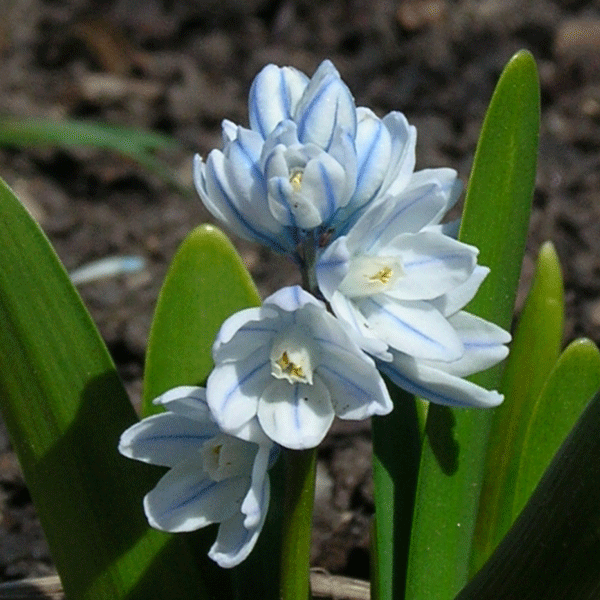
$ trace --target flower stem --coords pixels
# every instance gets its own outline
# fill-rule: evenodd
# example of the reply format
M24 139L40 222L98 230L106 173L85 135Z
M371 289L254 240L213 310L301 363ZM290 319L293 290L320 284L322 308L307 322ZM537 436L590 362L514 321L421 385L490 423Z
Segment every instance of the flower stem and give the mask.
M310 598L309 574L309 566L314 497L316 460L316 449L305 450L285 450L286 478L282 539L280 600L306 600Z
M314 231L307 234L307 236L303 243L302 262L301 270L302 278L302 286L305 290L314 295L318 290L315 272L316 250L314 235Z

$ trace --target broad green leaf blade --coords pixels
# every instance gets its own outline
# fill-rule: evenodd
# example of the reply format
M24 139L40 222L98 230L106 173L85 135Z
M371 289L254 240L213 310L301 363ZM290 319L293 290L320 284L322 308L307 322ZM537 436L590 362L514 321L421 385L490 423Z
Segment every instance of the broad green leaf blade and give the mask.
M253 306L260 305L260 297L251 277L229 239L213 225L202 225L193 230L182 243L171 264L158 299L150 334L146 358L143 414L148 415L163 409L152 405L152 400L172 387L183 385L203 385L213 367L211 349L216 335L224 321L235 312ZM272 502L266 522L254 550L242 564L230 571L214 571L207 583L212 593L219 594L220 588L229 586L229 576L233 574L233 584L237 598L244 598L250 588L254 596L266 600L276 600L278 596L278 551L281 533L281 509L283 470L279 465L270 471L272 494ZM200 564L207 564L206 554L215 537L215 531L203 529L187 537Z
M480 248L479 263L490 267L491 272L467 310L509 329L524 249L534 184L539 124L539 87L535 62L530 53L523 51L516 54L507 65L496 88L482 129L467 193L460 235L461 240ZM467 581L470 556L489 429L492 411L455 409L430 404L426 430L427 438L423 448L415 508L407 582L407 599L444 600L452 597ZM490 388L498 388L501 368L497 367L470 378L475 382Z
M3 415L68 597L81 600L172 599L175 589L178 598L196 599L205 597L193 559L179 539L148 528L142 509L142 498L158 474L146 466L121 457L116 450L120 434L137 419L107 351L79 297L45 236L10 190L0 180L0 237L3 246L0 255L0 402Z
M456 600L539 600L594 599L600 597L600 537L597 532L600 516L600 393L591 402L562 446L517 520L484 566L468 585L458 595Z
M473 554L473 571L477 570L489 556L509 528L515 516L510 508L514 504L515 482L523 454L528 427L535 404L541 390L558 358L563 335L564 307L562 275L557 256L552 244L548 242L542 246L537 260L536 271L511 347L504 374L501 389L507 399L495 412L492 421L476 530L476 541ZM586 397L586 402L592 394L593 390Z
M519 514L561 445L587 405L589 400L600 388L600 353L594 343L590 340L582 338L574 341L567 347L558 360L532 409L526 432L516 481L513 508L513 520Z
M222 323L236 311L260 304L260 297L249 274L228 238L218 229L211 225L202 225L193 230L182 244L173 260L160 293L152 324L147 351L144 379L144 416L162 410L152 405L152 400L172 387L183 385L202 385L213 368L211 349Z
M181 145L176 140L165 135L136 129L86 121L70 120L57 121L40 118L23 118L5 117L0 119L0 145L24 147L39 146L58 146L63 148L72 146L93 147L117 152L135 161L188 196L191 192L174 178L171 169L155 156L154 152L181 150Z
M418 411L423 412L425 407L421 401L387 381L388 388L394 404L394 409L389 415L372 418L373 458L373 474L375 513L373 542L375 572L371 579L372 600L401 600L404 596L411 526L421 446L421 420Z

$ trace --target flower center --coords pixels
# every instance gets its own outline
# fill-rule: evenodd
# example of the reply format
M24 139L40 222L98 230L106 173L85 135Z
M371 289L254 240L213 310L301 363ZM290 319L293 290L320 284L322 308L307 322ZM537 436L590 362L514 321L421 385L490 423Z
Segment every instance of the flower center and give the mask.
M254 445L225 434L220 434L204 442L200 450L204 469L214 481L219 481L247 473L252 469L255 451Z
M295 192L299 192L301 189L302 180L303 176L303 170L299 169L294 169L291 174L289 180L291 185Z
M271 362L271 372L272 376L278 379L287 379L291 384L300 383L305 383L312 384L313 366L313 359L310 345L307 338L298 326L293 326L292 328L284 330L281 335L276 338L272 347L270 356Z
M339 289L346 297L363 297L384 292L392 287L404 274L400 257L375 257L363 256L350 261L348 272L340 283Z
M393 274L393 270L388 266L384 266L384 267L372 276L368 277L369 281L379 281L383 284L387 284L390 280Z

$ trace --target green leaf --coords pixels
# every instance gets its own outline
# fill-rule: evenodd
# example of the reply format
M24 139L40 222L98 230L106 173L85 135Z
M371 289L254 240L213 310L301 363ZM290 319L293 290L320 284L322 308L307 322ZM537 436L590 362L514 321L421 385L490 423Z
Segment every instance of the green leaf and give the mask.
M516 516L510 509L514 502L515 484L522 458L532 412L541 390L558 358L563 334L564 306L562 276L558 258L552 245L548 242L542 246L538 257L535 276L513 340L502 383L501 390L505 396L505 402L496 410L492 421L476 530L476 541L473 554L473 570L477 571L507 531ZM586 403L594 390L585 397Z
M508 328L510 325L527 232L535 174L539 120L539 87L535 63L530 53L521 51L512 58L503 72L488 109L476 153L463 214L460 239L480 248L479 263L490 267L491 272L466 310ZM456 409L430 404L416 497L407 583L407 599L445 600L453 597L467 581L472 542L492 411ZM497 367L469 378L474 382L489 388L498 388L501 368Z
M10 190L0 180L0 237L3 246L0 255L0 402L3 415L68 598L87 600L160 599L183 598L196 599L205 597L197 569L181 540L148 528L142 509L142 497L150 488L158 472L118 455L117 444L121 433L137 419L107 351L69 278L42 232Z
M395 408L389 415L372 418L373 456L373 475L375 510L373 545L375 571L371 579L373 600L386 599L402 600L404 593L411 526L421 446L421 433L419 411L423 412L423 403L386 380Z
M600 517L600 393L590 403L557 454L515 523L485 565L458 595L456 600L540 600L591 599L600 597L600 536L597 531Z
M260 297L251 277L228 238L218 229L211 225L201 225L192 231L182 244L173 260L160 293L151 328L147 351L144 378L144 399L143 414L148 415L163 409L152 405L152 400L169 389L181 385L202 385L213 368L211 349L222 323L236 311L260 304Z
M558 360L546 383L532 408L525 434L519 469L516 479L513 507L513 519L517 517L561 445L587 405L589 400L600 387L600 353L594 343L590 340L582 338L574 341L567 347Z
M143 166L186 195L190 195L190 190L184 187L173 175L172 170L153 154L158 151L170 151L181 150L181 145L174 139L162 134L113 125L74 120L55 121L41 118L21 118L5 117L0 119L0 145L24 147L39 146L51 146L55 145L60 147L85 146L118 152Z

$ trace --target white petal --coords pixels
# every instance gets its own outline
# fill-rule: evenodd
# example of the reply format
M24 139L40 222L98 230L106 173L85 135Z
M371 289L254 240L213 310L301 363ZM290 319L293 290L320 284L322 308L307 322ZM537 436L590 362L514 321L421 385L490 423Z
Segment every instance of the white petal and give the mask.
M318 258L315 269L319 288L321 292L327 300L331 300L331 298L348 272L350 261L350 253L347 247L345 235L332 242Z
M416 142L416 128L410 125L403 114L395 111L385 116L382 121L389 132L392 146L388 170L381 186L381 193L393 195L401 194L409 181L414 169L416 158L415 154Z
M204 204L211 214L223 223L239 236L265 244L282 254L294 248L289 233L283 227L276 233L264 230L260 220L252 219L251 215L246 214L244 208L239 206L239 199L235 195L228 182L224 164L225 158L222 152L214 150L209 154L206 164L196 155L194 162L194 181L198 192Z
M331 62L327 60L322 62L307 86L296 108L294 119L298 126L298 137L302 143L314 143L327 150L332 141L336 127L346 127L354 138L356 134L356 110L353 98L349 90L340 78L339 74Z
M392 254L400 255L404 275L398 278L390 288L386 289L386 293L395 298L403 300L430 300L440 296L467 281L475 267L478 250L474 247L432 232L420 232L416 234L403 234L394 239L385 249Z
M225 521L233 516L238 511L249 484L249 478L237 477L215 482L203 472L201 459L190 460L180 463L165 474L154 489L144 497L144 507L147 518L151 526L166 531L175 532L192 531L213 523Z
M259 446L253 465L250 487L242 504L241 511L245 515L244 526L247 528L255 527L264 516L263 512L266 510L265 503L265 495L267 492L267 498L266 503L268 506L268 480L267 471L270 455L273 445L267 445Z
M349 333L353 334L353 338L360 347L370 354L382 360L386 361L391 360L391 355L388 351L388 344L377 336L365 317L356 306L354 302L343 296L340 292L336 291L330 299L330 304L335 315L343 322L349 326Z
M464 353L464 348L454 329L448 322L430 303L423 301L414 301L408 302L389 299L382 294L377 296L360 299L356 305L366 318L369 326L375 331L379 338L397 350L418 358L447 361L457 360Z
M376 254L401 233L415 233L430 222L444 204L444 197L439 193L439 189L434 183L410 190L394 198L388 197L369 208L360 218L349 231L347 237L347 243L353 254Z
M380 364L380 368L395 384L409 392L435 403L452 406L489 408L499 405L503 400L503 396L495 391L490 391L466 380L449 374L439 369L436 369L410 357L396 353L393 362Z
M432 364L451 374L462 377L487 369L503 360L508 355L508 348L504 345L511 341L511 336L507 331L492 323L469 313L462 311L449 318L449 322L455 329L465 348L465 353L459 360L447 363Z
M215 422L209 421L201 422L167 412L151 416L144 419L126 430L121 436L119 444L119 452L125 456L144 462L152 464L171 467L197 453L203 443L219 433L219 429Z
M224 176L237 206L249 223L256 225L257 229L271 233L275 237L283 235L281 223L276 220L269 210L267 191L267 181L261 169L260 159L263 146L263 140L259 134L250 130L238 127L236 139L226 145L223 152L224 158Z
M269 307L261 306L261 307L245 309L235 313L224 322L219 331L212 349L213 359L216 364L229 360L241 360L259 348L268 344L271 339L277 332L279 328L277 311Z
M289 286L282 288L264 300L265 305L273 304L287 312L295 311L308 304L311 304L325 309L325 305L300 287L301 286Z
M369 364L352 352L346 352L338 349L334 352L330 352L314 372L322 379L330 393L335 414L342 419L361 420L376 414L380 415L387 414L392 410L393 405L383 379L373 364Z
M281 121L291 118L302 95L309 81L308 77L298 70L292 67L286 67L280 68L270 63L256 76L252 84L249 95L249 116L251 128L259 133L265 139Z
M207 400L210 408L215 418L223 430L227 432L240 428L256 415L258 400L271 380L271 363L267 352L261 348L244 359L236 362L227 362L216 365L207 380Z
M166 410L186 418L203 422L214 422L206 401L206 392L205 388L194 386L179 386L167 391L153 400L153 404L163 406Z
M224 145L232 141L236 138L238 131L238 127L235 123L225 118L222 122L222 136Z
M342 166L345 174L344 181L344 188L340 195L344 200L340 203L340 207L347 206L354 193L356 186L358 165L354 139L347 128L341 127L334 132L334 137L328 153L335 161Z
M318 222L303 219L299 210L292 207L299 227L309 229L329 220L338 208L346 205L349 199L346 183L346 173L343 167L327 153L322 153L319 157L309 161L304 170L301 187L301 191L293 195L293 201L303 199L313 207L318 217Z
M320 379L315 378L312 385L302 384L291 384L286 380L277 380L268 387L259 402L258 413L258 419L266 434L274 441L282 446L293 449L302 449L315 447L321 442L332 423L334 414L329 393L327 389Z
M237 513L231 518L221 523L216 540L209 552L208 556L223 568L230 568L236 566L246 559L254 547L265 521L269 500L270 489L268 478L265 487L265 504L261 514L261 520L253 527L248 528L244 526L244 515L241 513Z
M356 150L358 163L357 180L356 188L353 200L353 204L358 207L371 199L381 186L389 166L392 149L392 143L389 131L382 122L371 110L362 107L357 109L358 121L356 139Z
M410 182L407 187L408 189L420 187L425 184L436 182L440 193L444 199L444 203L437 215L432 218L431 224L437 224L454 205L457 201L463 189L462 182L457 178L457 174L454 169L446 168L438 168L434 169L426 169L413 173Z
M470 277L462 284L451 290L447 293L431 301L432 304L445 316L453 315L466 305L475 295L481 284L490 271L489 268L477 265L474 269Z

